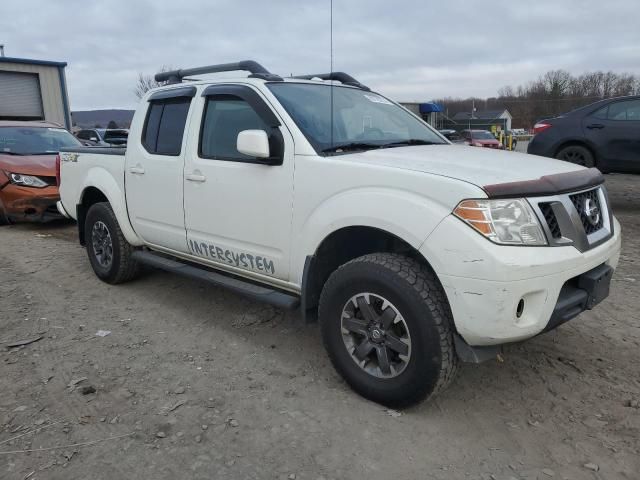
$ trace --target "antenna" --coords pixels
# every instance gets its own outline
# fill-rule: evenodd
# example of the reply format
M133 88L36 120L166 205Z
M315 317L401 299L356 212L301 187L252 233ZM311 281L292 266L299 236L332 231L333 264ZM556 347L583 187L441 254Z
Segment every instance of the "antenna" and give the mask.
M330 89L330 138L331 148L334 144L333 134L334 135L333 123L334 121L333 115L334 101L333 95L334 91L334 82L335 81L331 80ZM330 68L330 72L334 72L333 65L333 0L330 0Z

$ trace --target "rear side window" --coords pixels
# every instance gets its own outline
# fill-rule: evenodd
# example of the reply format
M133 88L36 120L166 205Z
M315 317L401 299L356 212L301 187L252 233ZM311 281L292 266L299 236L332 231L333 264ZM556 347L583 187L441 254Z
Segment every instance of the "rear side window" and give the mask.
M613 103L609 106L608 117L609 120L624 121L640 121L640 100L631 100L629 101L622 101Z
M160 155L176 156L180 154L186 121L187 116L192 98L181 97L150 102L144 129L142 143L146 150L150 153Z

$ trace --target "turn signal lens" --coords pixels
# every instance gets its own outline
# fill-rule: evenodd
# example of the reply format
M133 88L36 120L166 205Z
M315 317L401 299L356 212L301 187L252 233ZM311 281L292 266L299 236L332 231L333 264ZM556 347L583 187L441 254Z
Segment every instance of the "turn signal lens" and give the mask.
M487 199L461 201L452 213L490 240L497 244L514 245L548 245L537 217L526 200L520 199L489 200Z

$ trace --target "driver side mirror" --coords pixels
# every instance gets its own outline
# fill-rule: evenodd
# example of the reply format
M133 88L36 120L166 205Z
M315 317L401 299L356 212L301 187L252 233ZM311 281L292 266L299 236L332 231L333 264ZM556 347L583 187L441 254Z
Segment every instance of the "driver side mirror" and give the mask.
M238 133L236 147L239 153L246 155L262 159L266 159L270 157L270 151L268 135L264 130L244 130Z

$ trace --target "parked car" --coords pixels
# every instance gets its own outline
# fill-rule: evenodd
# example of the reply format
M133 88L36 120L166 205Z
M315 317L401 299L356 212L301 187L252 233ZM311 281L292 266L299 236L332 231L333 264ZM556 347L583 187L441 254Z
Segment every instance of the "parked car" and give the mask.
M85 146L126 146L129 132L127 129L83 129L76 134L77 138L81 140Z
M587 167L596 167L604 172L640 172L640 96L630 96L603 100L567 113L558 117L541 121L534 126L534 136L528 147L528 153L563 160Z
M438 131L440 133L446 137L447 139L453 143L464 143L464 139L458 131L451 129L443 129Z
M462 131L462 136L466 144L477 147L481 147L499 149L505 149L504 145L490 132L485 130L471 130L467 129Z
M601 172L548 158L532 162L530 155L452 145L422 120L343 73L281 77L252 61L159 73L155 80L174 82L147 92L135 112L128 148L69 148L61 152L60 210L78 221L79 239L98 278L113 285L134 279L142 263L200 280L289 309L299 308L305 320L319 319L323 340L335 368L358 393L385 405L404 406L441 391L453 379L459 360L476 362L496 357L502 344L524 340L555 328L607 297L612 273L620 256L621 230L609 207ZM221 77L181 83L182 77L230 70L248 70L251 76Z
M43 122L0 121L0 224L17 221L46 221L61 217L56 207L59 196L56 180L56 155L61 147L81 146L80 142L65 129L56 124Z

